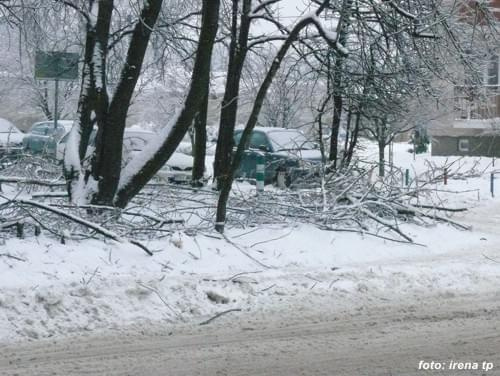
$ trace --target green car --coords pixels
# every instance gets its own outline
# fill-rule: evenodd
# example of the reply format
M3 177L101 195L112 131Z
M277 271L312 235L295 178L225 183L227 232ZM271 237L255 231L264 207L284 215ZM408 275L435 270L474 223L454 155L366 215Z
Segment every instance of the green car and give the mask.
M55 158L59 141L70 131L73 124L73 120L59 120L57 124L57 128L54 127L54 122L52 121L39 122L34 124L31 128L30 132L23 138L23 149L28 152L34 154L45 154Z
M288 186L299 177L317 171L318 167L322 160L321 153L316 144L308 140L306 136L299 130L269 127L256 127L253 131L236 174L236 178L242 178L255 179L257 161L260 157L264 160L265 170L265 183L268 184L277 182L279 172L283 171L285 175L285 182ZM243 130L236 130L234 136L234 141L236 146L238 146Z

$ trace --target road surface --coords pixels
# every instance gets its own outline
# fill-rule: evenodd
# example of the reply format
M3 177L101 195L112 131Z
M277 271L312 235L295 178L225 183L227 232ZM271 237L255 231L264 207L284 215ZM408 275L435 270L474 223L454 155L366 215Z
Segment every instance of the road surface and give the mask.
M58 375L139 375L143 376L204 375L329 375L351 376L405 375L500 375L500 293L487 294L452 297L438 296L410 305L398 305L390 304L355 310L353 315L332 312L306 318L290 316L253 316L249 313L229 313L204 326L166 327L151 328L142 334L135 329L57 340L0 346L0 374L29 376ZM454 367L494 367L489 370L450 370L450 362L465 363ZM433 360L442 370L418 370L419 365L430 367Z

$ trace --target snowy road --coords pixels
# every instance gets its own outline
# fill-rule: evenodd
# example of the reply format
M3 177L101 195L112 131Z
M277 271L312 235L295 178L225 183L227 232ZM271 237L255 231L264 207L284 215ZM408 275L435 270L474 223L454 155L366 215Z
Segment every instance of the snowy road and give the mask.
M152 375L351 375L355 376L370 375L500 375L500 294L484 294L480 296L442 297L430 298L411 306L397 306L389 304L368 309L355 310L353 315L329 313L319 317L302 318L298 316L286 318L270 316L247 317L243 314L230 314L206 326L161 328L149 328L147 334L127 331L116 334L73 338L57 341L42 341L31 344L14 345L0 347L0 375ZM471 371L449 370L451 362L477 362L480 369L485 361L493 364L494 369ZM445 371L418 371L419 360L439 362Z

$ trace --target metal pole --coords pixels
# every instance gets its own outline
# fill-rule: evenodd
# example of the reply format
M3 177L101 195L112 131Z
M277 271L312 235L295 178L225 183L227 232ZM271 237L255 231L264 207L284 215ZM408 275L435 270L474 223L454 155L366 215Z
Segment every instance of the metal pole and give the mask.
M448 169L446 168L445 167L443 176L444 184L445 185L447 185L448 177Z
M58 99L59 85L59 81L57 78L55 81L55 88L54 107L54 129L57 129L58 123Z
M262 192L264 191L265 169L265 161L264 156L260 155L258 155L256 161L256 188L257 194Z
M494 197L494 184L495 176L493 175L496 175L492 172L490 176L490 188L491 196Z
M391 173L392 173L393 167L393 155L394 157L393 148L393 142L392 140L389 144L389 160Z

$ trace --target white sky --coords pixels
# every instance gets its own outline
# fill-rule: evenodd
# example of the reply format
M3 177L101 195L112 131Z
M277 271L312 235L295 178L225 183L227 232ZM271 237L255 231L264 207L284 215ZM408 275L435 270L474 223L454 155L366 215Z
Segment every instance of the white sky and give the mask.
M283 24L288 25L293 24L301 14L305 11L307 7L305 4L309 4L309 0L281 0L277 5L279 9L278 13L279 19ZM263 23L259 23L259 29L263 32L272 33L276 30L275 26L274 26L269 23L265 23L261 22Z

